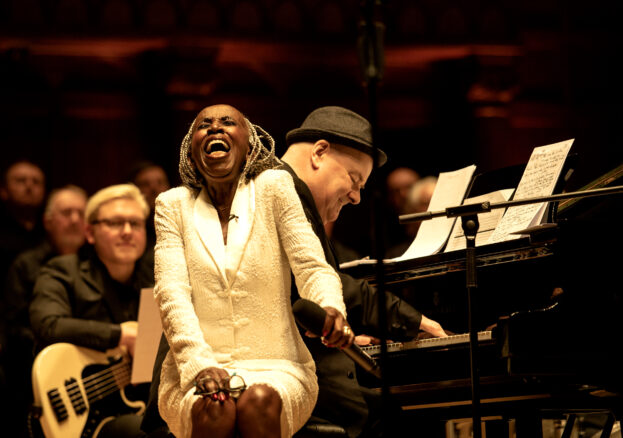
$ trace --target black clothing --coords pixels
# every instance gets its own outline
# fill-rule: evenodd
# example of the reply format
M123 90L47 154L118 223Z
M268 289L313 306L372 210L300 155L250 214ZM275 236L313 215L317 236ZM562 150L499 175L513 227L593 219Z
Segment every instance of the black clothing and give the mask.
M26 250L32 248L42 242L45 238L45 231L41 221L36 222L34 228L30 230L24 228L11 214L4 204L0 204L0 285L4 285L5 280L5 276L11 264L17 255Z
M16 220L8 209L5 204L0 203L0 311L0 315L6 314L6 295L5 288L6 276L10 266L18 254L35 246L45 239L45 232L41 221L37 222L32 230L27 230ZM6 343L6 330L10 329L4 318L0 318L0 355L2 355L4 347Z
M321 243L328 263L338 271L343 287L343 294L348 316L348 320L355 333L366 333L374 335L378 334L378 318L376 289L364 280L356 279L339 271L338 259L330 241L325 232L324 226L311 192L305 183L298 177L290 166L284 163L283 168L291 173L297 193L300 198L305 213ZM386 308L388 316L388 333L397 339L412 339L418 335L422 314L409 304L388 292L386 303Z
M5 309L4 316L6 323L6 344L4 345L5 361L4 367L8 376L6 394L11 394L11 401L7 407L7 419L3 423L11 432L11 436L27 436L27 416L29 408L33 401L31 370L34 358L34 336L30 326L29 311L29 304L34 286L39 270L48 260L57 255L50 243L46 240L34 248L20 253L11 265L6 277L5 292Z
M0 316L0 381L0 420L4 426L5 431L11 436L19 437L24 436L25 416L22 407L28 404L32 394L27 391L30 387L30 377L28 363L24 363L21 358L32 356L31 348L32 344L31 338L28 333L20 333L22 326L15 327L11 318L18 316L21 318L25 314L15 315L13 310L12 293L6 286L6 277L10 267L18 254L33 247L43 241L45 234L41 221L37 222L32 230L27 230L13 217L4 204L0 204ZM24 334L26 342L17 342ZM29 326L26 307L26 326Z
M12 264L7 274L5 286L5 317L8 324L9 336L16 339L20 344L27 343L32 347L33 335L30 326L29 312L28 308L37 276L41 267L52 258L58 255L50 243L46 240L37 246L18 255Z
M105 266L99 259L92 247L87 247L83 253L55 257L42 267L34 287L33 298L30 307L30 320L37 344L37 351L52 343L65 342L102 351L117 347L121 334L120 322L138 320L138 308L141 288L153 286L153 271L148 266L137 261L135 270L128 284L122 284L111 278Z
M312 415L329 421L345 428L349 435L353 437L359 436L364 428L376 423L378 419L368 418L370 413L379 413L368 408L371 403L378 403L380 396L376 392L360 386L357 380L357 370L354 363L342 351L324 346L319 339L302 336L316 362L319 387L318 401ZM305 183L298 177L290 166L284 163L284 168L291 173L305 213L321 243L328 263L338 271L343 287L343 295L348 315L348 321L355 333L364 333L378 335L377 290L366 281L356 279L339 271L338 259L330 241L325 232L324 226L311 192ZM387 293L386 302L388 325L387 330L394 340L417 337L421 320L421 313L392 294ZM298 300L298 292L293 284L292 301Z
M317 403L312 416L343 427L351 437L360 436L366 424L373 424L375 419L368 419L369 408L366 399L378 400L379 396L376 392L360 386L357 380L355 364L340 350L324 346L318 338L302 337L315 360L320 390ZM343 292L349 323L355 332L365 332L373 335L377 333L377 300L376 289L363 280L358 280L339 272L338 261L330 241L326 235L322 221L309 188L295 173L291 167L284 163L282 167L292 175L297 193L300 197L305 214L322 245L328 263L339 273L343 286ZM388 321L392 322L388 328L394 339L417 336L422 315L406 303L388 293L387 298ZM143 431L149 432L165 424L158 414L157 399L161 365L169 348L164 335L161 340L154 368L149 400L142 426ZM292 299L294 303L299 297L294 280L292 286Z
M33 291L33 296L29 309L31 323L36 345L37 352L48 345L60 342L67 342L75 345L103 351L117 347L121 336L121 323L138 320L138 311L141 288L153 287L153 267L138 260L131 278L126 284L114 280L91 246L86 246L79 254L65 255L52 258L39 272ZM139 429L141 418L134 415L121 415L105 425L98 437L134 438L145 435ZM141 393L146 400L147 385L130 388L137 397Z

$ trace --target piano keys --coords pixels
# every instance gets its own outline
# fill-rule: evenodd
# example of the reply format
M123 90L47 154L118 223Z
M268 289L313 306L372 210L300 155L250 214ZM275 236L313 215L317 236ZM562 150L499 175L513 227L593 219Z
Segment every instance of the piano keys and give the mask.
M469 332L463 334L453 335L443 338L432 338L418 339L411 341L387 343L387 349L388 353L392 353L419 349L442 348L452 345L468 345L469 341ZM365 352L373 358L379 356L381 352L381 345L371 345L369 346L361 346L361 350ZM477 337L479 342L491 341L493 338L491 330L479 332Z

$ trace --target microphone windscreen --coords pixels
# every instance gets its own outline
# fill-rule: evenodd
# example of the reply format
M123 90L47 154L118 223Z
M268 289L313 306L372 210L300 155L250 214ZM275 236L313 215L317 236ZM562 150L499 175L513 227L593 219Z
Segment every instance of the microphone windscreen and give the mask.
M298 324L308 331L318 336L322 336L322 333L326 316L326 311L317 304L306 299L301 298L293 304L292 308L294 316Z

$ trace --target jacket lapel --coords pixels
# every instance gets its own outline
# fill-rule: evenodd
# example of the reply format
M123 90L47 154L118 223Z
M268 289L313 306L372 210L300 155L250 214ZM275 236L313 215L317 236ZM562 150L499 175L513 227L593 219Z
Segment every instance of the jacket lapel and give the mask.
M255 189L253 179L248 184L240 183L237 189L231 208L231 214L235 216L230 221L228 225L228 229L225 271L229 285L233 283L237 274L250 237L255 215Z
M199 235L205 249L212 259L215 267L224 283L227 284L227 280L225 276L225 250L220 223L216 209L212 204L204 187L196 199L194 204L193 219L195 227Z
M217 211L210 201L204 188L195 201L194 212L194 218L195 226L206 250L211 257L222 279L227 286L231 285L235 279L250 236L255 214L255 191L254 182L250 180L249 184L240 183L237 188L230 211L233 218L228 222L227 249L224 245L220 223Z

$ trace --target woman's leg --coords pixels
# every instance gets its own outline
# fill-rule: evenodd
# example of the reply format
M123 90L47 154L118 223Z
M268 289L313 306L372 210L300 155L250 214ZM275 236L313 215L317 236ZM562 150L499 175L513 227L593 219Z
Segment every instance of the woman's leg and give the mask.
M198 397L192 407L192 438L234 438L236 418L236 405L233 399L229 398L224 401L213 400L209 397Z
M281 424L280 424L282 405L282 401L277 391L268 385L259 384L251 386L243 392L236 405L236 418L239 433L241 438L279 438L281 435Z

